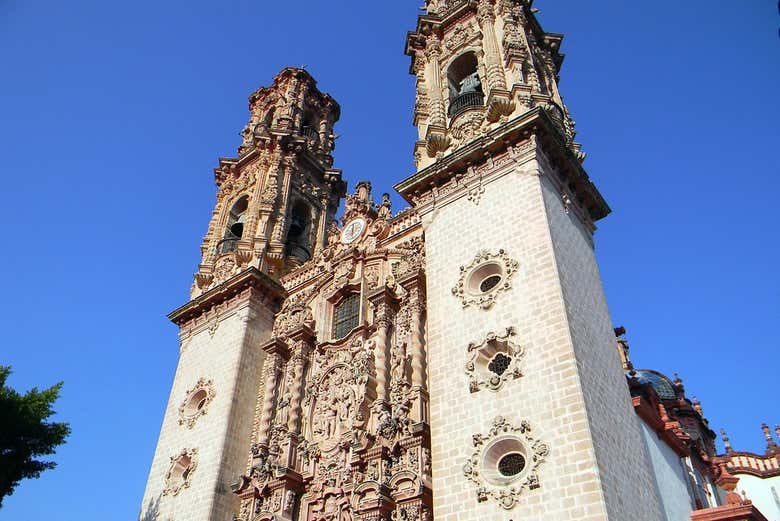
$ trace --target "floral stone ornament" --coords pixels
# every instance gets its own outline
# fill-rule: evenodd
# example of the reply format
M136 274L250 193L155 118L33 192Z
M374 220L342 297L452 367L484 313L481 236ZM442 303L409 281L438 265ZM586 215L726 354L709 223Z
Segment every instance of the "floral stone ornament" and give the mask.
M460 275L457 285L452 288L452 293L460 299L463 307L475 306L485 310L491 308L495 302L498 295L512 288L510 280L519 267L519 263L508 256L504 250L500 249L496 254L486 250L479 251L469 264L460 267Z
M165 478L165 488L162 495L170 495L175 496L185 488L190 487L192 476L197 466L198 460L198 449L193 448L191 449L184 449L178 454L170 458L171 464Z
M202 378L188 391L183 403L179 406L179 425L185 425L191 429L199 418L206 414L209 405L214 398L215 394L214 386L212 381Z
M515 330L512 326L499 333L490 332L481 342L473 342L468 345L468 359L464 369L469 378L469 388L472 393L485 389L497 392L507 380L521 378L520 362L525 353L524 349L512 342L510 338L515 335Z
M540 487L537 471L540 464L549 453L548 445L532 437L530 424L526 421L522 421L519 426L514 426L504 416L495 418L487 434L473 434L474 452L462 469L466 478L477 486L477 500L481 502L491 499L497 501L502 508L509 510L516 505L524 489L532 490Z

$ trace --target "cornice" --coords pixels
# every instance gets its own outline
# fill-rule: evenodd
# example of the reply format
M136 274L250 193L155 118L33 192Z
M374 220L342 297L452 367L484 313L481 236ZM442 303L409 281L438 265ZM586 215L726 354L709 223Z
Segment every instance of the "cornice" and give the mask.
M175 310L168 315L169 319L180 327L192 319L205 313L215 306L232 298L248 289L254 289L264 304L268 306L274 313L278 310L287 293L280 284L256 268L250 267Z
M730 505L694 511L691 514L692 521L768 521L766 517L754 506L748 502L748 504Z
M496 155L521 142L530 134L538 136L540 145L555 166L561 183L570 187L581 205L587 210L590 217L594 222L606 216L612 211L585 171L580 162L566 144L562 135L545 111L539 106L485 134L426 168L393 186L413 206L412 194L426 192L447 181L454 176L465 172L470 166L484 163L487 156Z

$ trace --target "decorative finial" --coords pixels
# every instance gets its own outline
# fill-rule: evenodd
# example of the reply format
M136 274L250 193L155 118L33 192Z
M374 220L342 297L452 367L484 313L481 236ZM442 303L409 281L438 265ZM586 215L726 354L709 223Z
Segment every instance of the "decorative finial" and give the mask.
M777 445L771 434L769 426L764 422L762 425L762 430L764 434L765 438L767 442L767 454L773 454L779 450Z
M733 453L733 449L731 443L730 444L730 439L725 429L721 429L720 434L727 454L729 454Z
M775 424L775 433L777 436L779 440L780 438L780 425Z
M694 396L692 400L693 407L696 412L701 416L703 416L703 411L700 400L696 397Z

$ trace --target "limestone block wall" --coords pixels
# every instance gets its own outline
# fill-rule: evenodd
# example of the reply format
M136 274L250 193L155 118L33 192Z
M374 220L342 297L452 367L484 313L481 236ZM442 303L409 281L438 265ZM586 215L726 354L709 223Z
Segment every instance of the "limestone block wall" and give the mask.
M648 448L648 454L652 467L658 493L662 502L666 521L687 521L690 517L693 503L690 495L688 482L685 467L679 456L652 430L639 418L639 417L635 418L639 424Z
M600 287L593 287L595 263L590 246L580 239L567 242L576 231L556 217L552 224L545 200L551 198L538 173L538 164L534 161L512 166L512 171L487 183L478 204L462 196L424 216L427 261L428 307L428 351L433 472L434 518L438 521L529 519L577 520L581 521L642 519L649 521L661 519L652 482L647 477L618 491L612 473L622 477L632 471L611 470L611 466L638 465L646 456L636 423L628 427L628 437L618 427L635 420L633 411L628 411L626 384L611 373L614 367L598 349L580 344L589 340L570 326L566 305L583 312L581 319L595 322L599 334L610 324ZM539 488L523 490L516 505L508 512L492 498L478 502L477 486L464 475L464 465L473 453L472 436L487 433L495 416L502 415L515 425L527 420L532 429L531 435L549 446L549 453L539 468ZM517 330L513 341L525 348L521 378L509 380L497 391L486 389L471 393L465 369L468 342L481 342L487 334L512 326ZM510 280L513 289L500 294L491 309L465 308L451 290L460 277L460 266L468 264L479 250L503 250L519 263L518 270ZM606 402L622 404L613 413L618 420L590 415L586 402L602 391L618 396ZM565 280L589 279L585 288L564 288L556 254L588 258L561 264L563 270L574 270ZM611 432L611 440L597 439L608 446L596 449L592 432L600 421L607 424L597 428L599 432ZM580 378L581 370L611 375L596 388L592 375ZM601 469L596 455L606 459ZM553 235L561 244L554 247ZM576 301L567 304L568 294ZM649 493L640 489L649 485ZM551 231L552 226L564 229Z
M769 521L780 521L780 476L763 479L752 475L744 474L735 474L739 479L737 487L737 492L741 495L743 491L753 503Z
M548 176L542 176L542 187L569 328L577 363L595 451L610 519L662 519L660 500L655 490L651 466L644 441L638 425L615 342L615 337L591 241L573 212L566 212L561 196L551 183Z
M273 314L259 302L247 300L202 329L183 340L181 353L141 508L140 521L175 519L179 521L231 521L238 508L238 501L228 486L244 471L250 448L252 422L260 376L265 356L260 347L271 335ZM179 409L189 391L202 378L213 382L214 396L203 415L196 420L191 428L179 423ZM191 484L174 495L163 493L172 457L182 450L197 448L197 466L189 477Z

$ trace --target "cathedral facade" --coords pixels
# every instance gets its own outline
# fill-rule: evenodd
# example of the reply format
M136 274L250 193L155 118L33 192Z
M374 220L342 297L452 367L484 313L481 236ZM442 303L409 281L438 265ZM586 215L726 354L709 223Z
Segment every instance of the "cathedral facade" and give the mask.
M395 185L411 208L394 214L387 193L375 201L370 182L358 182L350 193L332 157L339 106L304 69L287 68L249 97L250 116L235 158L221 158L214 174L218 191L188 303L168 315L180 328L180 358L141 509L141 521L328 521L599 520L768 519L736 492L735 465L715 454L714 436L696 403L686 399L682 385L650 371L635 370L610 318L593 251L595 223L611 211L586 173L572 118L558 90L562 35L543 32L529 0L430 0L405 45L416 80L414 174ZM765 464L778 470L777 452Z

